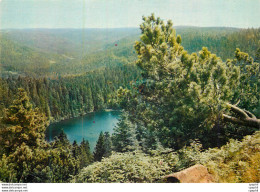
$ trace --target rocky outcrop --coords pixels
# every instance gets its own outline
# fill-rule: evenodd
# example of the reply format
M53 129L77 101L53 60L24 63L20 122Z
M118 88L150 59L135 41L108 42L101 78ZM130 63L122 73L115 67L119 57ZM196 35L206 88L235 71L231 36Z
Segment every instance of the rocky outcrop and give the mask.
M209 174L207 169L205 166L201 165L198 164L188 168L179 172L174 173L167 176L163 178L163 182L172 183L211 183L215 181L214 177L210 174Z

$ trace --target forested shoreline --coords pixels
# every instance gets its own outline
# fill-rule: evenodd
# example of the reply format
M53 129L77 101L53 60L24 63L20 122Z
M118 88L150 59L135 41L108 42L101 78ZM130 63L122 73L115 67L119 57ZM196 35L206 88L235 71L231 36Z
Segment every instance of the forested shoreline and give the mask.
M140 73L137 68L132 65L125 65L121 67L98 69L87 73L83 75L78 75L67 77L63 77L55 79L26 77L16 77L2 78L0 87L1 93L1 101L0 105L2 109L8 107L12 102L16 96L17 89L21 88L25 89L32 101L35 107L38 107L52 122L59 121L63 119L73 118L88 113L109 108L112 109L118 109L119 107L116 102L116 90L121 86L129 86L130 82L140 80Z

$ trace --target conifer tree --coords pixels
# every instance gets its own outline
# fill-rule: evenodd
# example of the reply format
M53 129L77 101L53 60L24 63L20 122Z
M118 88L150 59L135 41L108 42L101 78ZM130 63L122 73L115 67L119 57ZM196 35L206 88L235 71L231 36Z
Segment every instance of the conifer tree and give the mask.
M39 113L38 109L33 109L32 105L29 100L27 94L24 89L19 89L17 94L17 98L13 102L11 106L5 110L5 113L2 121L5 127L1 131L2 139L0 142L8 162L16 172L16 178L18 182L26 182L33 181L37 176L37 170L43 170L48 164L48 153L47 149L48 145L45 141L45 130L48 123L46 118L43 114Z
M113 145L113 149L118 152L121 152L132 151L138 148L138 141L136 137L136 132L134 124L128 119L128 115L127 113L123 113L120 120L117 125L114 129L114 132L112 136Z
M104 135L102 131L101 132L98 139L97 143L95 147L94 154L94 160L97 161L101 161L101 160L105 153L105 149L104 140L104 138L105 140Z
M72 145L72 153L74 158L78 158L78 157L80 154L80 149L76 141L75 139Z
M109 133L110 132L105 132L104 135L104 147L105 151L103 156L105 157L109 157L112 153L112 142L111 137Z
M5 113L3 119L3 123L7 125L5 129L2 132L3 140L3 144L5 149L5 153L8 155L13 152L16 148L20 146L24 143L31 147L37 148L46 145L44 140L45 134L45 130L48 123L45 116L39 113L38 109L33 109L32 105L29 100L29 98L26 93L24 89L19 89L17 98L9 108L5 110Z
M83 139L83 140L80 145L79 148L80 153L79 154L78 158L80 162L80 168L86 167L87 166L92 163L93 159L90 149L89 143L87 140L86 142L84 138Z
M243 134L247 134L253 131L260 126L260 120L254 114L243 108L258 112L259 106L259 80L260 76L258 63L254 62L252 58L247 54L242 52L237 48L234 59L224 62L214 54L204 47L199 53L188 54L181 45L181 37L176 35L175 30L172 28L173 24L170 20L166 23L159 18L155 18L153 13L150 17L143 17L143 22L140 27L141 33L140 40L136 42L135 47L138 56L137 65L142 71L143 80L134 86L138 87L135 92L124 89L119 89L118 93L121 106L128 111L135 123L142 123L150 132L155 133L161 143L166 147L180 148L188 143L190 139L201 139L206 146L212 145L210 137L216 137L218 129L224 130L225 125L229 122L242 126L250 127L246 130L242 130ZM232 130L232 134L239 137L241 133ZM240 107L233 105L240 102ZM228 140L222 140L223 143Z
M259 63L260 63L260 47L259 47L256 52L255 57L255 61Z
M54 140L51 144L51 148L50 155L49 164L51 171L52 179L51 177L52 182L66 182L70 179L72 175L74 175L78 172L79 168L79 163L74 155L76 153L77 149L74 151L73 145L72 147L67 137L67 136L63 130L62 131ZM75 148L75 144L74 142L74 146Z

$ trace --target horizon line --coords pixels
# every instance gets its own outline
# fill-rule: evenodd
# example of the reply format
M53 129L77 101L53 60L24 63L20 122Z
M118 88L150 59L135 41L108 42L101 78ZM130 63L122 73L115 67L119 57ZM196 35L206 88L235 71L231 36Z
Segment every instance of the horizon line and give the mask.
M44 30L45 29L55 29L59 30L66 29L73 29L77 30L82 29L82 30L87 29L98 29L102 30L117 29L140 29L140 27L106 27L86 27L82 28L70 27L52 27L54 28L48 27L38 27L20 28L1 28L0 26L0 31L3 30L29 30L40 29ZM177 26L173 26L173 28L178 28L183 27L183 28L187 27L194 28L225 28L242 29L256 29L260 28L260 26L258 27L244 27L220 26L203 26L185 25L175 25Z

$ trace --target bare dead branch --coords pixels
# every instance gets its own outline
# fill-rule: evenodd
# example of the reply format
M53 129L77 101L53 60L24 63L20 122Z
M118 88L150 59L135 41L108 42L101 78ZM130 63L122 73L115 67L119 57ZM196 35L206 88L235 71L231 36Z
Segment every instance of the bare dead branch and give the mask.
M223 113L223 117L224 121L230 122L236 124L245 126L252 127L259 129L260 129L260 120L258 119L250 118L250 117L242 119L241 119L234 117L224 114Z
M230 107L231 111L238 115L240 118L244 119L249 118L248 114L242 109L241 109L238 107L234 105L227 103L227 106Z

